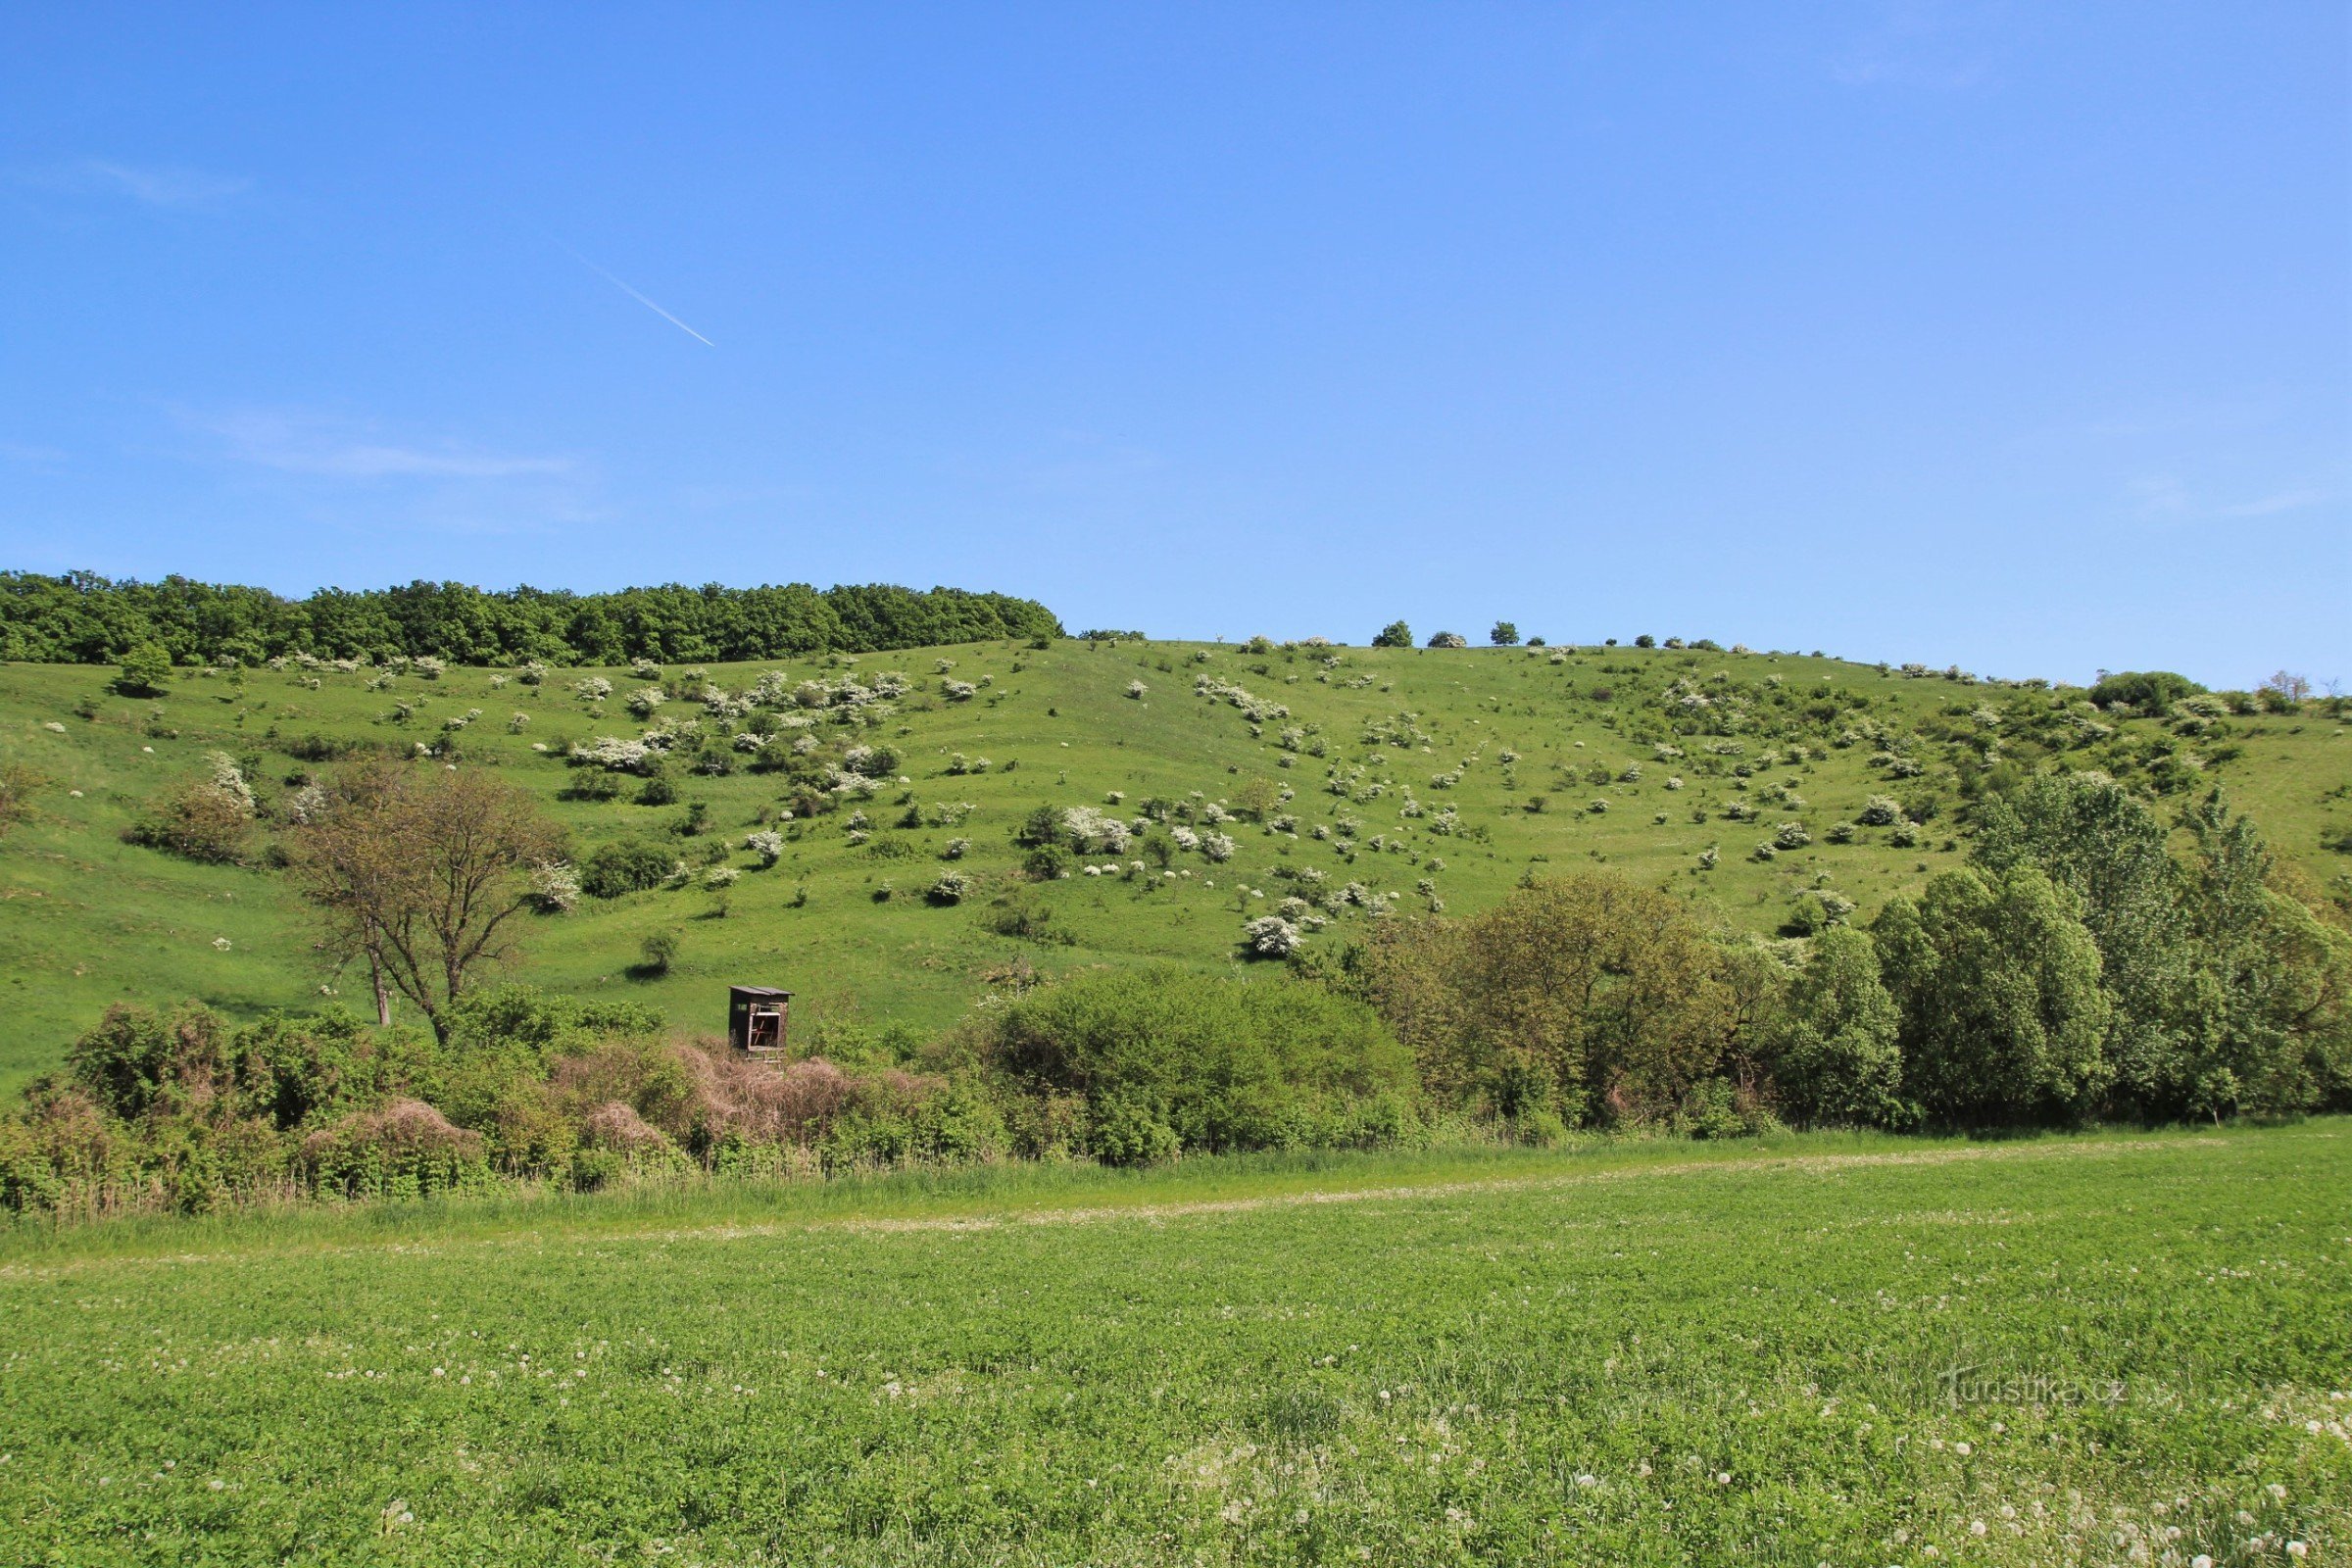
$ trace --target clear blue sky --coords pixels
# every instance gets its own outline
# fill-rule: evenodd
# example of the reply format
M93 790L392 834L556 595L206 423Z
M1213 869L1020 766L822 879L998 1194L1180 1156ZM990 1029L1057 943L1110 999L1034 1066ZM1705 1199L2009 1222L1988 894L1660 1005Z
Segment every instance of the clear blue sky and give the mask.
M0 564L252 581L292 592L429 577L587 588L664 580L955 583L1037 595L1067 620L1171 635L1367 637L1392 617L1481 637L1497 615L1559 641L1654 632L2082 680L2096 667L2167 666L2233 686L2282 667L2352 680L2352 29L2344 4L1725 4L1698 5L31 6L0 17Z

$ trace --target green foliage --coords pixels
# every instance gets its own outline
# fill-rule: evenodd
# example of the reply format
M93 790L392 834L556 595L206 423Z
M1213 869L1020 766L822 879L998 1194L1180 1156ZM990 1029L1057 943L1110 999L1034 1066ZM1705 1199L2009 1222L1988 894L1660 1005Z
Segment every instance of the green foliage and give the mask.
M122 654L114 687L122 695L132 697L153 697L163 695L172 674L170 653L159 642L149 641L134 645Z
M1357 985L1414 1052L1424 1086L1455 1104L1516 1103L1525 1094L1510 1087L1507 1074L1532 1069L1544 1081L1546 1103L1574 1121L1589 1115L1630 1119L1666 1115L1740 1038L1741 1020L1723 953L1679 900L1599 872L1534 881L1489 911L1457 920L1393 920L1376 927Z
M1779 1014L1765 1034L1760 1053L1770 1072L1783 1115L1805 1126L1866 1126L1899 1124L1903 1119L1899 1010L1884 983L1871 936L1848 926L1831 926L1815 938Z
M1347 1145L1364 1139L1364 1112L1381 1101L1410 1102L1414 1093L1411 1057L1369 1008L1314 985L1287 980L1209 979L1166 965L1087 973L976 1015L957 1048L1027 1096L1078 1095L1089 1106L1090 1146L1120 1161L1154 1158L1175 1150L1219 1151ZM1175 1143L1161 1139L1152 1127L1165 1126Z
M2127 707L2153 713L2162 711L2182 698L2204 692L2205 688L2181 675L2168 670L2104 674L2089 691L2090 700L2101 707Z
M1515 623L1508 620L1497 620L1490 631L1490 641L1492 645L1499 647L1516 646L1520 641L1520 635ZM1541 646L1541 640L1537 639L1537 645Z
M468 664L564 663L612 664L642 658L662 662L763 660L836 650L856 653L1003 639L1061 636L1059 620L1035 601L945 588L921 592L889 585L840 586L820 592L803 584L738 589L669 585L586 595L522 588L493 593L462 584L418 582L375 592L321 591L295 602L257 588L204 584L173 576L158 583L0 571L0 659L45 662L122 663L126 679L134 657L146 671L157 652L170 662L258 661L280 655L374 659L426 656ZM160 680L140 682L141 692L160 687Z
M1895 899L1881 913L1872 929L1886 983L1899 1010L1905 1088L1936 1122L1967 1124L2081 1118L2094 1110L2113 1071L2102 1051L2113 1008L2103 988L2097 946L2079 918L2080 902L2030 867L1990 880L1972 869L1944 873L1932 880L1920 900Z
M1372 640L1371 646L1375 648L1409 648L1413 646L1413 637L1407 621L1399 619L1385 626Z
M657 887L672 874L677 859L674 851L657 842L640 839L625 839L604 844L591 853L580 868L581 891L594 898L614 899L629 893Z

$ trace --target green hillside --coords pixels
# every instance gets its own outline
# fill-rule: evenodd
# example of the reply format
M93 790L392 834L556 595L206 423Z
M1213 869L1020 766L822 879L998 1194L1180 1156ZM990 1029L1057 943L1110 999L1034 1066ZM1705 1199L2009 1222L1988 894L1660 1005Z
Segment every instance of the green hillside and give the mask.
M154 698L121 696L105 666L0 664L0 729L29 809L0 845L0 970L7 975L0 1088L49 1067L111 1002L204 998L234 1015L365 1000L365 977L334 969L270 849L304 783L355 745L435 753L528 787L573 835L575 864L617 840L658 842L691 876L533 920L518 977L555 990L639 999L690 1031L719 1028L729 982L781 984L797 991L796 1029L936 1029L1017 971L1169 958L1209 970L1243 963L1242 925L1295 896L1317 906L1310 951L1344 944L1382 904L1400 913L1483 908L1545 866L1599 863L1696 900L1727 927L1771 934L1835 893L1868 910L1961 858L1969 802L2014 771L2050 763L2102 769L2182 804L2215 783L2257 818L2282 857L2341 893L2352 822L2352 741L2320 702L2273 712L2245 700L2195 697L2152 712L2088 705L2085 694L1789 655L1667 648L1418 650L1056 640L662 669L659 684L622 669L546 671L286 665L175 671ZM235 758L261 804L243 864L204 864L123 840L158 792L208 769L214 752ZM1124 853L1080 856L1058 880L1032 877L1014 832L1040 805L1154 821ZM566 761L573 747L652 732L667 758L650 806L645 775ZM870 790L808 791L810 768L853 760L874 772ZM680 945L665 974L637 974L645 939L668 931ZM773 866L745 847L757 829L784 836ZM925 896L951 870L968 881L957 903ZM1868 823L1873 796L1898 803L1896 821Z

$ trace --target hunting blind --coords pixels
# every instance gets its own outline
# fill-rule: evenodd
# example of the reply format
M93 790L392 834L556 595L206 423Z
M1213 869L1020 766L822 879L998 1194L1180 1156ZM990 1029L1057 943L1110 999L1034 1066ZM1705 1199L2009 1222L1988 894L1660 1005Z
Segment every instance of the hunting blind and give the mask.
M789 1002L793 993L780 989L753 986L730 987L729 1038L734 1048L758 1055L782 1054L786 1049Z

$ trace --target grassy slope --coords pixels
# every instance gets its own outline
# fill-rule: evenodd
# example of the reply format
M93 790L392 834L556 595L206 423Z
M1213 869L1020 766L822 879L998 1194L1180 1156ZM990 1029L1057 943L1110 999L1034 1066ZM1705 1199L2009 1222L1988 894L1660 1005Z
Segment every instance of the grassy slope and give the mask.
M801 993L801 1016L945 1025L1016 955L1047 968L1164 957L1205 967L1231 964L1245 902L1261 913L1286 890L1266 874L1285 857L1404 895L1427 875L1454 913L1492 905L1532 865L1602 864L1678 888L1735 927L1770 931L1796 892L1822 877L1868 909L1956 858L1947 809L1918 850L1824 843L1822 832L1876 792L1904 792L1870 769L1867 743L1759 774L1754 785L1790 781L1808 804L1744 825L1720 819L1736 781L1701 775L1703 738L1685 738L1689 760L1664 764L1625 733L1678 674L1837 689L1871 698L1870 715L1903 731L1951 705L2002 704L2011 694L1810 658L1586 648L1562 665L1521 651L1342 651L1328 681L1313 651L1254 657L1231 647L1060 644L1045 652L995 645L865 657L858 668L907 670L924 694L864 739L897 747L918 802L974 802L964 827L899 832L895 787L866 806L881 842L906 840L916 856L894 860L844 844L846 810L806 826L777 868L745 871L721 920L701 889L644 893L533 925L523 978L558 989L642 997L687 1028L716 1028L728 982L783 983ZM569 770L530 745L638 732L617 695L598 716L571 694L572 671L534 691L472 668L376 693L332 672L312 692L290 671L186 678L161 703L113 697L100 668L0 665L0 738L50 780L35 818L0 846L0 1089L48 1066L110 1001L201 997L238 1013L316 1004L328 983L356 1000L357 985L329 973L281 879L263 871L194 866L119 841L141 801L216 748L258 757L266 792L296 766L272 737L434 738L440 718L480 708L464 755L536 791L587 847L628 832L666 832L685 808L557 801ZM1330 845L1238 828L1240 857L1160 892L1077 876L1040 892L1073 946L1017 943L985 928L985 904L1014 877L1009 829L1036 803L1094 804L1122 789L1130 813L1150 795L1228 798L1252 774L1294 784L1301 828L1348 812L1407 849L1341 863ZM2352 824L2352 747L2341 724L2316 716L2232 721L2244 757L2215 771L2289 855L2333 877L2344 862L2316 848L2323 827ZM1202 670L1323 725L1333 755L1281 770L1274 731L1255 738L1240 710L1193 694ZM1401 792L1352 805L1322 791L1327 763L1358 767L1410 787L1431 809L1452 803L1473 834L1443 839L1396 814ZM679 780L734 845L778 792L772 777ZM920 901L952 836L970 836L984 892L958 908ZM648 983L626 975L645 935L680 931L684 953L671 975ZM1775 822L1804 819L1816 842L1766 865L1746 858ZM1417 715L1427 748L1365 746L1363 727L1406 710ZM958 679L995 678L975 703L939 702L933 661L945 657ZM1554 770L1641 762L1642 780L1596 787ZM771 667L838 674L823 662L710 668L732 690ZM985 776L948 775L956 752L995 761ZM395 697L421 702L406 728L387 721ZM1711 843L1724 847L1720 867L1700 876L1693 860ZM1473 758L1455 789L1428 781ZM533 715L523 735L505 732L514 710ZM1691 787L1669 794L1662 779L1679 769ZM1151 687L1141 703L1122 695L1136 677ZM1557 786L1541 815L1524 803Z
M1789 1137L1735 1148L1601 1144L1575 1152L1188 1162L1160 1172L970 1173L928 1193L919 1182L516 1205L262 1217L0 1239L0 1360L10 1395L0 1556L12 1561L535 1562L668 1555L681 1562L1571 1561L2111 1562L2147 1540L2158 1561L2281 1562L2289 1539L2326 1562L2352 1544L2344 1214L2352 1208L2352 1142L2341 1119L2289 1128L1969 1145ZM1980 1398L1957 1403L1937 1374L1958 1366Z

